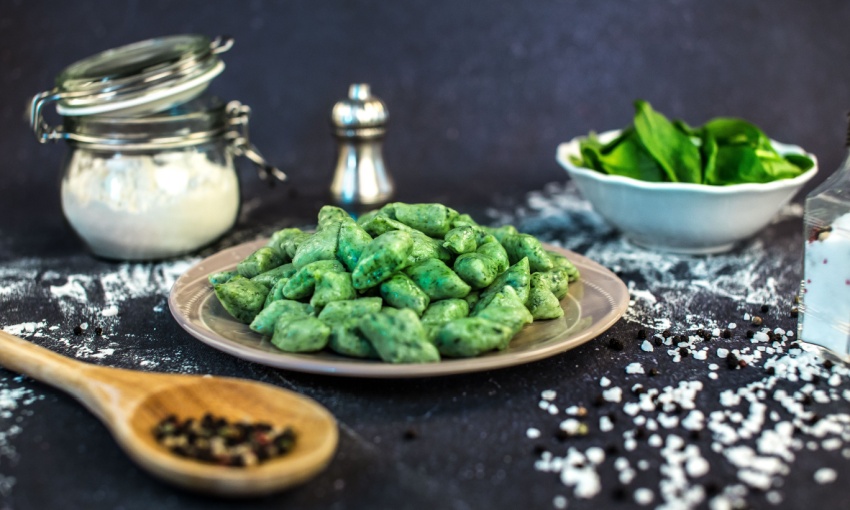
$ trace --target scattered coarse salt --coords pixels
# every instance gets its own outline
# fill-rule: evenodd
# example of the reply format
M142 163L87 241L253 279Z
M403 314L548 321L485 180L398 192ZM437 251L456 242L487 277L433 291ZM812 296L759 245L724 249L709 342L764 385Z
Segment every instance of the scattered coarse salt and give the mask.
M631 416L635 416L641 411L641 407L639 403L632 402L628 402L624 404L623 409L624 413Z
M817 483L821 484L825 484L830 483L835 481L837 477L837 474L835 470L831 468L824 467L817 470L814 474L814 479Z
M751 338L751 343L755 343L766 342L770 340L770 339L767 333L761 331L754 334L752 340Z
M651 504L654 498L654 493L650 489L646 488L637 488L634 493L634 498L635 502L641 505L645 506Z
M682 427L688 430L701 430L704 428L704 424L705 416L701 411L697 410L692 410L681 422Z
M678 377L688 376L696 381L667 383L678 371L643 368L651 377L642 378L639 389L633 383L627 395L613 387L623 380L604 378L598 380L604 391L599 401L598 431L608 436L605 452L626 451L642 472L658 461L657 486L642 485L652 498L647 504L664 508L727 510L757 505L760 496L750 490L764 491L761 501L780 505L784 498L779 489L793 470L795 459L807 454L806 447L837 452L850 460L850 414L835 404L850 402L849 371L840 364L825 366L823 360L787 340L794 334L769 324L766 308L780 309L792 274L786 268L785 255L758 239L737 253L699 260L632 249L623 238L598 242L600 233L610 234L610 228L592 213L586 201L578 199L574 185L553 185L529 198L528 207L511 218L528 231L551 232L552 224L583 228L563 228L563 232L581 232L577 237L558 234L546 240L569 249L582 248L590 258L637 278L628 282L632 304L624 315L627 322L639 324L638 345L643 352L668 357L664 362L686 362ZM741 311L746 327L733 336L737 323L686 313L697 297L724 300L748 306L761 304L762 318ZM545 461L543 470L560 472L563 483L581 493L578 480L596 471L587 450L584 465L574 464L582 452ZM719 456L721 477L733 472L739 479L714 480L722 485L720 494L713 494L703 478L709 471L708 461L699 450L713 451L711 468ZM634 483L635 472L622 457L615 462L620 483ZM622 436L610 441L615 415L629 415ZM644 356L639 363L627 362L620 365L627 373L652 361ZM711 379L710 394L698 395L702 387L688 384ZM686 323L675 324L669 317L683 316ZM635 502L646 496L634 489ZM640 474L652 480L656 472ZM653 388L652 383L670 385ZM512 223L509 217L499 223Z
M552 404L550 404L547 409L548 413L551 415L557 415L559 411L558 407L556 405Z
M549 389L542 391L541 394L541 399L545 401L550 401L548 402L554 401L557 395L556 391Z
M598 465L605 461L605 454L603 449L598 447L591 447L584 453L589 461L594 464Z
M535 428L528 428L526 432L526 436L530 439L535 439L539 438L541 434L540 430L539 430Z
M568 434L572 435L576 434L581 426L581 422L575 419L570 418L565 420L560 423L559 428Z
M114 305L112 305L107 307L102 310L101 315L104 317L112 317L117 316L119 312L118 308Z
M708 461L702 457L692 457L686 461L685 468L689 477L696 478L703 476L709 472L710 467Z
M553 506L557 509L561 510L566 509L568 505L568 501L564 496L560 495L553 497Z
M644 374L645 372L642 366L639 362L633 362L626 366L625 370L627 374Z
M773 505L778 505L782 503L783 499L781 494L777 491L768 491L765 495L766 500Z
M604 400L610 402L619 403L622 399L622 395L623 393L621 387L614 387L607 390L603 391L602 395Z

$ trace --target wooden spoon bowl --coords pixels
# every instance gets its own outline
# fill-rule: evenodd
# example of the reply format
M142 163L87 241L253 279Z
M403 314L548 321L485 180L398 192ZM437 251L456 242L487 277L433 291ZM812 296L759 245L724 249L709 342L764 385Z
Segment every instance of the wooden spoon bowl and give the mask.
M0 365L27 375L74 395L104 423L127 454L148 472L165 481L191 490L224 496L256 496L271 493L305 482L325 468L333 456L338 440L336 421L326 409L302 395L263 383L231 378L150 373L94 366L69 359L0 330ZM153 430L168 415L176 415L181 421L190 418L200 419L206 413L226 418L230 422L264 422L293 429L297 437L293 449L284 455L253 466L245 467L223 466L180 457L158 442Z

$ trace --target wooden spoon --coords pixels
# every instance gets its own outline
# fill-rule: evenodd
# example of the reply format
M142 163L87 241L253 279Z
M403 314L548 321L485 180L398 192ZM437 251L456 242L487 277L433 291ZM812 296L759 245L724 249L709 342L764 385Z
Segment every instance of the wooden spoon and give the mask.
M0 330L0 365L61 389L76 397L103 422L126 453L151 474L167 482L192 490L226 496L252 496L268 494L307 481L326 467L334 454L338 439L336 421L325 408L299 394L266 384L232 378L152 373L94 366L69 359ZM226 467L180 457L156 441L152 430L166 416L173 414L182 420L192 417L199 419L208 412L232 421L265 422L275 425L292 427L297 436L294 448L283 456L249 467Z

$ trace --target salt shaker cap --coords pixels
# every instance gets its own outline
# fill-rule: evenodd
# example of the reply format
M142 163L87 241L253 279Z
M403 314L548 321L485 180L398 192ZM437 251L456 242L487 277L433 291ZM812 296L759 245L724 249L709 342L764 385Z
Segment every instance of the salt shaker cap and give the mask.
M354 83L349 88L348 97L336 103L332 109L331 120L336 135L343 137L373 137L383 135L388 118L388 111L385 104L378 98L372 95L369 84L363 83Z

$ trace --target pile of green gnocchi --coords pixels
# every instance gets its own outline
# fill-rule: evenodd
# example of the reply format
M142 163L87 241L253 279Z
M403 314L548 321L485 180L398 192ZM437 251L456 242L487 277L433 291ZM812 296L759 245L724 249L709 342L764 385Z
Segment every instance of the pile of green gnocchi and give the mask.
M233 270L209 275L218 300L228 313L271 341L274 346L286 352L316 352L326 348L345 356L397 363L437 362L443 357L472 357L493 350L504 350L518 331L535 319L554 319L564 315L559 301L568 293L569 284L579 278L578 270L565 256L546 250L534 236L519 233L513 226L494 228L479 225L470 217L441 204L392 203L354 220L342 209L327 205L320 210L315 234L291 227L274 233L267 245L248 256Z

